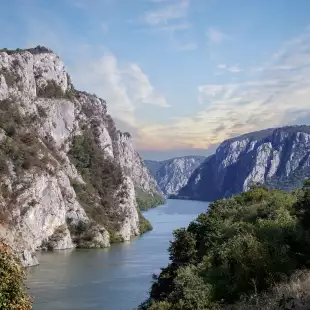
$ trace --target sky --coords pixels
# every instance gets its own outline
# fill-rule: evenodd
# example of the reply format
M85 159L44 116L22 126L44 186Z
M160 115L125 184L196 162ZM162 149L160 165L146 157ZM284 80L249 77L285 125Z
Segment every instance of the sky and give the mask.
M58 54L64 62L76 88L96 94L107 101L109 113L113 116L119 129L130 132L133 137L133 142L144 158L161 160L172 157L192 154L205 155L211 154L222 140L248 132L278 126L310 123L310 0L61 0L0 0L1 47L12 48L21 48L45 45Z

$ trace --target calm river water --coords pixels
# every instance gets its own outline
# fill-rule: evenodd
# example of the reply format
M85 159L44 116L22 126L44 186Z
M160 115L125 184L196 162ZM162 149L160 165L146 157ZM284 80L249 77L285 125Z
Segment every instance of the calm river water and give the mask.
M168 200L166 204L150 210L144 213L145 217L149 219L153 226L153 230L130 242L113 245L110 249L86 250L70 250L42 253L39 257L40 265L30 268L28 278L26 282L31 294L34 298L34 310L83 309L90 310L131 310L136 307L147 298L151 283L153 273L159 273L161 267L165 267L169 261L167 249L172 238L172 231L177 228L186 226L202 212L206 211L208 203L192 201L174 200Z

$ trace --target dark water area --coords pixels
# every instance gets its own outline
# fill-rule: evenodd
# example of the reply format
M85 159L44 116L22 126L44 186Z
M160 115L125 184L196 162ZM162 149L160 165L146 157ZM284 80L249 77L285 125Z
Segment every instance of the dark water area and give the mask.
M109 249L69 250L41 253L39 257L40 265L30 268L26 284L34 298L34 310L84 309L99 310L132 310L147 298L151 283L153 273L159 273L161 267L165 267L169 261L167 249L172 238L172 230L181 227L185 227L201 213L207 210L208 203L204 202L177 200L168 200L166 204L143 213L149 219L153 226L153 230L130 242L112 245Z

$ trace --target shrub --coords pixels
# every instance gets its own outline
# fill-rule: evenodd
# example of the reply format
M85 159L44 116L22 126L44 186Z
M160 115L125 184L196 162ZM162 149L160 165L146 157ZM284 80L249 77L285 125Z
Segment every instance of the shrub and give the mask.
M286 281L282 282L278 284L269 291L260 294L252 295L237 303L233 305L224 306L222 310L248 310L246 309L259 310L263 309L266 310L291 309L310 309L310 275L308 270L301 270L296 272Z
M19 261L13 253L11 248L6 245L1 239L0 241L0 273L1 277L0 286L0 308L6 310L16 309L25 310L32 309L32 303L30 298L27 294L23 282L25 275L24 270Z
M127 215L117 207L122 197L116 197L115 193L119 189L124 186L123 181L124 180L121 168L112 158L106 157L103 151L97 143L94 133L91 129L85 129L83 135L74 137L71 148L68 154L79 172L80 172L86 185L79 184L75 182L72 184L79 200L88 215L96 222L105 226L111 235L115 234L118 230L122 222Z
M23 170L27 170L34 167L46 168L51 161L50 160L46 161L40 159L39 153L46 153L47 151L45 147L40 142L37 134L32 127L33 122L31 116L22 116L19 112L17 104L9 100L4 100L0 102L0 127L5 131L6 136L0 145L0 158L2 159L0 163L0 169L2 174L7 174L8 170L6 167L6 161L9 159L13 163L15 172L17 172L17 177ZM46 142L47 146L51 146L51 142L48 138ZM53 148L52 153L57 158L57 154Z
M152 225L151 224L143 215L140 210L138 210L139 220L139 224L140 234L142 234L153 229Z
M297 193L289 193L278 190L269 190L265 187L255 186L249 191L228 199L219 200L211 204L207 213L203 213L185 229L179 229L174 232L174 239L169 248L171 262L154 280L148 301L141 305L141 309L151 309L150 305L165 301L174 309L209 309L216 308L220 304L226 305L231 304L247 296L256 295L269 289L275 284L284 280L296 270L310 266L310 231L309 227L310 213L310 189L306 188Z
M46 118L47 117L47 113L45 109L43 107L39 106L37 108L39 116L42 118Z
M46 85L38 89L37 94L38 97L51 98L58 98L58 99L66 97L65 96L65 94L61 87L57 84L55 80L48 80Z

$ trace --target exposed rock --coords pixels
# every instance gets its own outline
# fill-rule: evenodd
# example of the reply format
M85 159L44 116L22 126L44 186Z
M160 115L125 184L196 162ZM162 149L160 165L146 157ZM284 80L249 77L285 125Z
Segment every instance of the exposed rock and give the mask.
M266 184L274 188L278 188L289 190L302 185L304 178L310 176L310 126L290 126L281 128L271 129L251 133L225 141L218 148L215 154L211 156L194 171L186 186L179 191L179 197L210 201L248 190L251 185L257 183Z
M148 168L155 178L160 188L166 196L174 195L178 193L181 188L186 185L189 178L193 172L206 158L202 156L183 156L185 157L180 157L158 162L145 160L145 164Z
M0 235L19 253L24 265L36 264L35 251L43 248L52 249L63 249L75 247L106 247L110 245L110 240L129 240L140 233L135 187L151 195L161 195L155 181L144 166L140 157L133 147L130 135L121 133L116 129L114 121L108 113L105 101L93 95L75 90L62 62L56 54L43 46L32 49L0 52L0 128ZM92 144L84 149L83 159L78 146L72 154L73 142L80 137L81 142L88 134ZM91 160L100 160L101 165L95 168ZM104 194L108 187L108 195ZM103 181L107 186L106 190Z

